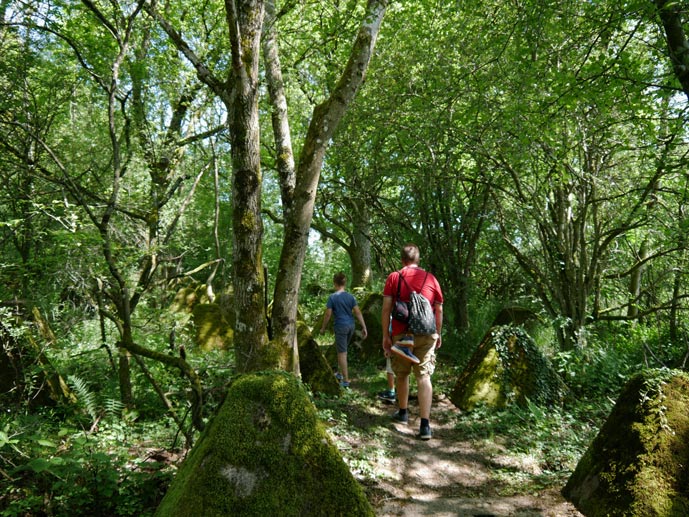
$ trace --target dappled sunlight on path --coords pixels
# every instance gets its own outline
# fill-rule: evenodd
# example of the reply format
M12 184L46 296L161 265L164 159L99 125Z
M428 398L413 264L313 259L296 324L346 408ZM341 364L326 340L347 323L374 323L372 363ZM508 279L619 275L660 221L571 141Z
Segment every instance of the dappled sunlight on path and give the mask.
M364 484L377 515L382 517L393 516L409 517L416 516L494 516L499 517L516 516L573 517L582 515L561 496L558 488L550 488L533 494L515 495L515 490L496 476L494 471L504 467L498 447L493 455L480 450L474 443L460 436L454 425L457 408L443 396L434 399L432 417L433 439L424 442L416 438L419 426L417 406L410 400L410 418L409 425L395 423L388 419L395 407L378 401L375 406L367 408L366 415L349 415L364 426L368 423L381 429L370 439L378 443L358 444L358 447L385 448L384 453L368 459L374 464L375 475L373 481L365 479ZM525 465L523 470L528 471L530 466Z

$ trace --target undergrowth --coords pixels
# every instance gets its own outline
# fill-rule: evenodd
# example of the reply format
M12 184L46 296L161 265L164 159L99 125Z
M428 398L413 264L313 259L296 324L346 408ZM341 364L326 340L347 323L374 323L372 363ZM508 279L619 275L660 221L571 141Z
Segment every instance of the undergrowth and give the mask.
M167 488L181 453L180 431L137 369L134 375L137 398L136 411L120 405L116 378L106 352L97 346L98 339L87 335L75 350L67 346L51 349L52 358L77 396L77 405L36 410L27 405L14 407L0 415L0 517L84 515L151 515ZM506 495L531 494L542 489L562 486L607 416L628 375L642 367L643 355L631 340L618 339L611 345L598 344L584 351L556 354L552 360L571 391L563 406L547 408L528 401L525 407L512 406L502 412L480 407L468 413L439 414L435 405L431 416L453 426L459 439L467 442L492 462L491 474ZM371 487L383 475L378 466L396 453L389 441L390 414L395 408L375 402L376 393L386 388L383 361L360 365L353 356L350 366L354 386L337 397L313 396L316 407L349 468L360 482ZM233 369L229 353L195 354L189 356L204 383L206 394L205 416L211 415L220 402ZM466 360L460 360L448 340L447 348L441 349L434 379L435 393L440 397L450 394ZM178 415L184 415L187 385L177 372L149 363L149 367L177 404ZM661 348L648 338L645 346L657 352ZM149 344L162 349L165 342ZM411 393L417 391L412 380Z
M0 513L3 517L33 515L71 516L76 515L107 516L151 515L171 480L172 472L168 464L156 460L153 452L165 443L170 443L169 429L159 423L135 424L124 415L119 419L101 418L97 429L80 427L78 421L65 419L52 411L39 414L0 417L0 457L3 468L0 484Z

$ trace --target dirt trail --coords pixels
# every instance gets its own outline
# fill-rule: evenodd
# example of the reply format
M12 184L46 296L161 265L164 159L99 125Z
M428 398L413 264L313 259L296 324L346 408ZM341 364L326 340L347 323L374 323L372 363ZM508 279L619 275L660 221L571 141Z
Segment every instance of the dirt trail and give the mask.
M389 419L396 406L377 401L363 414L349 416L361 419L362 427L372 423L383 424L381 433L375 437L390 453L380 455L374 460L377 476L375 481L367 483L367 490L379 516L432 516L436 517L455 516L481 516L485 517L532 516L577 517L582 515L561 496L557 488L549 489L536 494L512 496L500 495L511 491L491 474L494 469L529 469L529 465L510 465L506 455L502 456L499 450L489 456L478 450L473 443L460 436L452 423L457 410L449 400L442 396L434 401L432 415L433 438L427 442L416 439L419 423L415 400L410 400L410 425L394 423ZM373 446L377 444L361 444L359 435L359 443L350 442L351 447Z

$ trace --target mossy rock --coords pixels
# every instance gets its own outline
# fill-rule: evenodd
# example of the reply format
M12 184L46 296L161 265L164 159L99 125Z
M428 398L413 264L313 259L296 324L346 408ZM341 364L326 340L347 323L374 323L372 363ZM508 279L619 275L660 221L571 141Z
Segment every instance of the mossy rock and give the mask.
M208 303L208 299L206 293L206 285L195 284L194 285L183 287L177 291L169 309L173 312L182 313L192 313L195 306L200 303Z
M193 321L195 329L195 340L201 350L208 351L215 349L226 350L232 346L234 334L233 329L223 315L223 308L217 303L202 303L196 305L193 309Z
M340 393L340 388L330 364L322 352L317 342L312 336L311 332L307 325L303 322L298 322L298 341L300 370L303 382L309 385L311 389L315 393L322 393L330 395L336 395Z
M341 515L374 516L373 511L361 487L356 481L328 436L304 387L293 375L278 370L244 375L233 382L221 407L185 460L157 510L156 516L204 517L227 516L320 516Z
M513 402L523 406L530 401L539 405L553 405L562 403L566 387L549 362L523 328L512 326L499 326L493 328L487 333L457 381L449 399L461 410L470 410L480 404L490 407L502 408Z
M563 495L588 517L613 515L626 516L689 516L689 391L689 375L685 372L664 369L646 371L636 375L626 384L608 418L580 461L563 490Z
M226 292L220 293L216 296L214 303L218 305L222 317L232 329L234 329L236 320L235 309L235 298L233 292Z
M362 300L360 307L367 328L368 334L366 340L361 340L359 333L354 340L358 357L363 361L368 361L374 359L384 360L382 348L382 334L381 317L383 298L382 293L371 293Z

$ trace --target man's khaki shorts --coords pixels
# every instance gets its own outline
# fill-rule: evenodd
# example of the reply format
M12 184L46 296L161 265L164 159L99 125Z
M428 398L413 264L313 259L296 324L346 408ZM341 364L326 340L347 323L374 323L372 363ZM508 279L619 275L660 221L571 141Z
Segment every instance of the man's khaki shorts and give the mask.
M435 347L437 338L433 335L414 335L414 345L412 352L421 362L417 365L412 363L392 353L391 362L392 368L396 376L403 375L408 375L413 370L416 377L425 375L430 376L434 373L436 360ZM405 334L401 334L392 337L393 344L403 338Z

